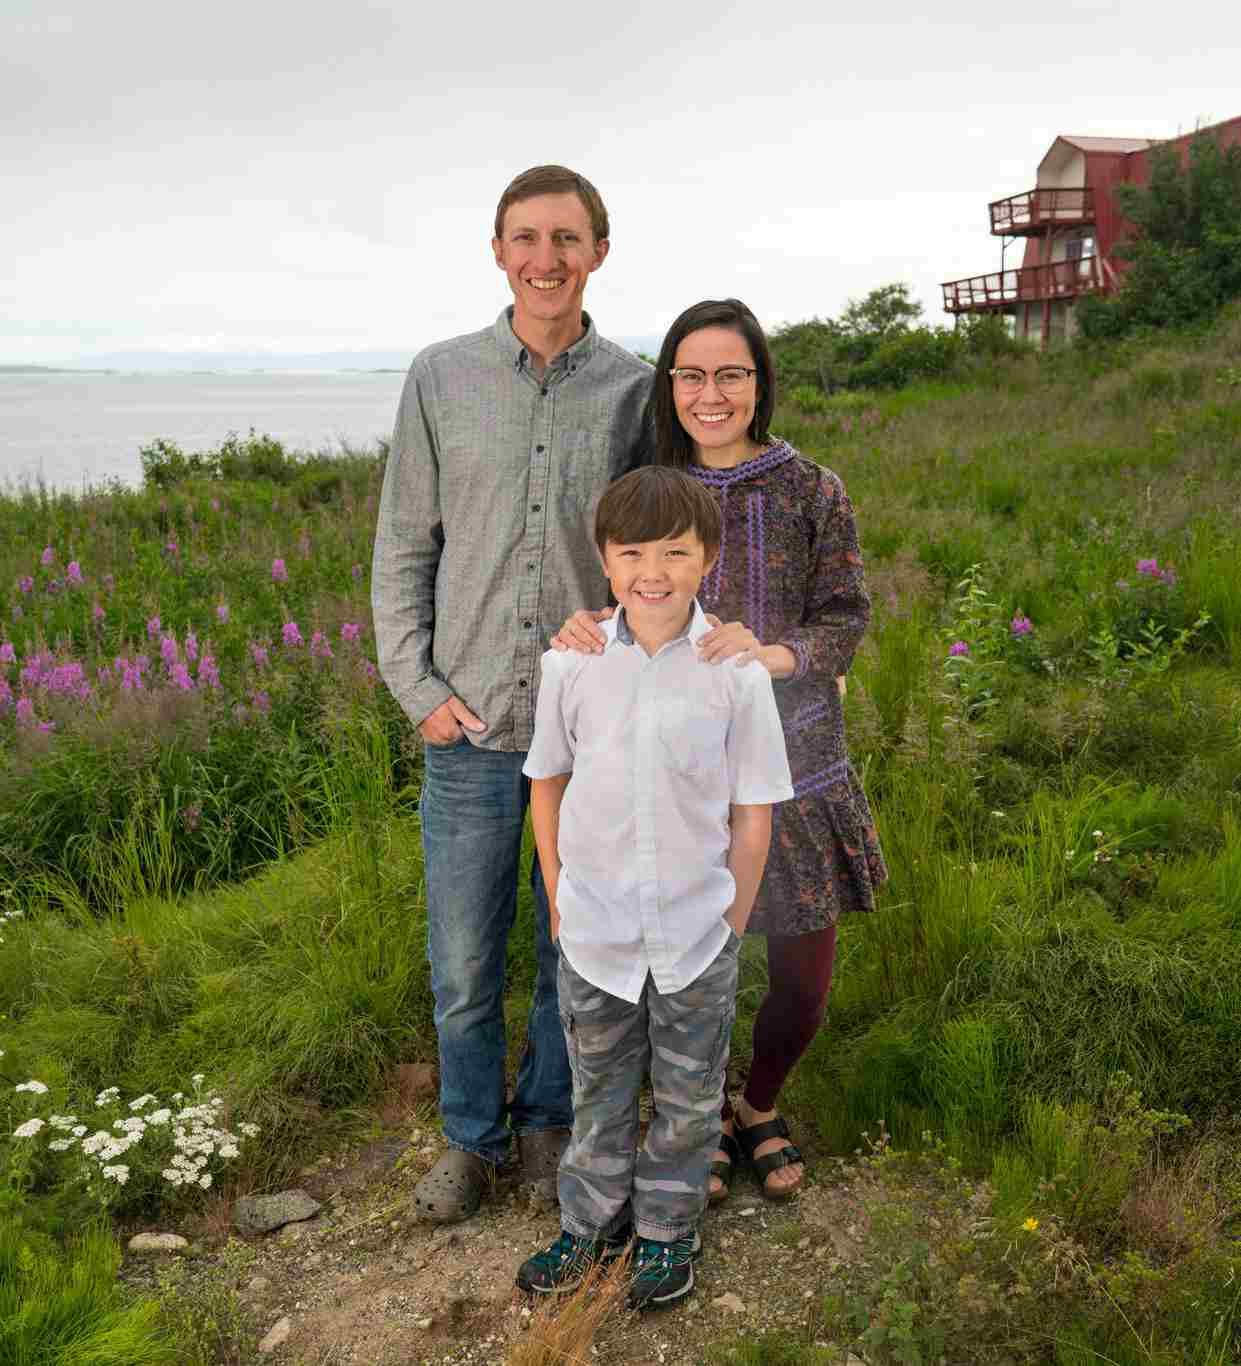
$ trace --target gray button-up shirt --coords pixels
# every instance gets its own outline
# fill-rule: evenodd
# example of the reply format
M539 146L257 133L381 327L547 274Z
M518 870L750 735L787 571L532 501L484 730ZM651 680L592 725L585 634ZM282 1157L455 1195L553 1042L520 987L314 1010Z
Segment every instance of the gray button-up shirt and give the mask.
M379 507L373 559L372 599L380 674L415 726L451 695L457 695L489 728L470 742L487 749L526 751L531 744L539 660L546 640L573 610L605 602L608 589L594 547L590 522L594 501L608 484L639 462L642 411L653 374L646 362L599 336L588 317L585 335L537 377L506 309L491 328L431 346L415 357L401 399Z

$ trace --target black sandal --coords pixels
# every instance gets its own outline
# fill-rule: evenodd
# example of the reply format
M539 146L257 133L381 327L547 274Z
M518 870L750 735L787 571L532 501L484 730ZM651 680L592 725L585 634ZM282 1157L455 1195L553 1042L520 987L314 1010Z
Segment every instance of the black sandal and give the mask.
M734 1120L737 1142L756 1175L764 1198L776 1202L788 1200L801 1188L802 1180L789 1188L772 1191L766 1186L766 1178L769 1174L786 1166L806 1162L801 1153L790 1141L786 1147L757 1158L753 1154L761 1143L774 1138L790 1139L790 1133L783 1115L772 1120L745 1127L738 1119Z
M741 1161L741 1151L735 1137L721 1131L717 1147L726 1154L726 1159L714 1159L710 1165L710 1175L716 1177L721 1183L720 1189L709 1194L709 1203L714 1204L722 1203L730 1194L733 1165Z

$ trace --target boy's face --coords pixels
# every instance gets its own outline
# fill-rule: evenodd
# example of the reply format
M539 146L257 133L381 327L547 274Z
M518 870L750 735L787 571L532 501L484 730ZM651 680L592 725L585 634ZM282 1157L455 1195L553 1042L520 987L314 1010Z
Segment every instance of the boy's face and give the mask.
M550 323L580 319L584 291L590 276L603 262L610 243L595 240L587 208L577 194L571 193L537 195L511 204L505 212L502 237L491 240L496 263L505 272L514 295L517 319Z
M680 628L688 619L692 603L703 578L714 565L715 554L709 556L697 532L690 528L679 536L631 544L607 541L603 557L603 566L615 597L631 622L656 628L667 627Z

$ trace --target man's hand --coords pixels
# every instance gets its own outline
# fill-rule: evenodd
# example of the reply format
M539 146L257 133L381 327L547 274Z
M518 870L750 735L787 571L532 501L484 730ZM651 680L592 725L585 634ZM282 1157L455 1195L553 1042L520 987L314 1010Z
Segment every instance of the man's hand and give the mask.
M478 734L486 729L486 723L481 720L458 698L454 696L449 698L425 718L418 727L419 732L426 743L431 745L448 746L460 740L464 729Z
M602 653L606 639L595 623L611 619L615 609L606 608L598 611L579 610L571 616L549 642L551 649L562 652L567 651L590 654Z

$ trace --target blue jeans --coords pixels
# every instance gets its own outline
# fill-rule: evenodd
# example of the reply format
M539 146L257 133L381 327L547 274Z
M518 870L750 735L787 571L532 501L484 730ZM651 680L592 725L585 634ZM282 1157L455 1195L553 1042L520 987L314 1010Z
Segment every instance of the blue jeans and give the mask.
M425 767L420 808L428 917L428 948L440 1058L440 1105L443 1130L450 1145L498 1163L507 1156L511 1131L505 1124L505 1026L503 1008L507 939L515 917L522 836L530 785L521 770L526 754L478 749L464 739L452 746L425 746ZM507 1117L512 1132L519 1134L572 1125L571 1079L557 996L558 952L550 937L548 900L536 856L530 869L534 896L537 975L524 1052Z

